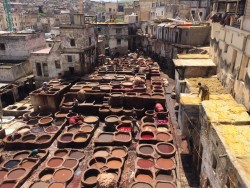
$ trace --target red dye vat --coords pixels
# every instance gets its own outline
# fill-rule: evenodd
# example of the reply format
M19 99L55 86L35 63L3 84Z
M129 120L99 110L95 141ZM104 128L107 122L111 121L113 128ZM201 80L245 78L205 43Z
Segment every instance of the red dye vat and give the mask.
M139 159L137 162L137 164L139 167L147 169L153 167L154 166L154 162L148 159Z
M131 132L132 128L128 126L122 126L118 128L119 131L126 132Z
M151 139L153 139L155 137L151 134L143 134L141 137L141 138L146 140Z
M162 120L157 119L154 121L158 124L167 124L168 123L168 119Z

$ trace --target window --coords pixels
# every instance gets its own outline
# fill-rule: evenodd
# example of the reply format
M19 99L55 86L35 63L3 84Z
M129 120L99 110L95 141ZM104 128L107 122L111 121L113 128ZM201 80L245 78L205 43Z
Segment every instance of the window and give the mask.
M1 43L0 44L0 50L5 50L6 48L5 49L5 44Z
M49 76L48 67L47 63L43 63L43 71L44 77L48 77Z
M121 39L117 39L117 45L121 45Z
M61 67L60 62L61 61L57 60L55 62L55 67L56 69L60 69Z
M75 46L75 40L74 39L70 39L70 44L71 46Z
M121 28L117 28L116 31L116 33L122 33L122 29Z
M91 37L89 37L89 45L91 45Z
M199 16L202 17L203 13L204 12L199 12Z
M52 47L52 44L48 44L49 47Z
M73 60L72 56L68 55L67 57L68 63L72 63L73 61Z
M36 63L36 70L37 76L42 76L42 72L41 65L40 63Z
M109 8L109 12L113 11L111 10L113 9Z
M152 7L155 7L155 3L152 3Z
M98 31L101 32L101 28L98 27Z

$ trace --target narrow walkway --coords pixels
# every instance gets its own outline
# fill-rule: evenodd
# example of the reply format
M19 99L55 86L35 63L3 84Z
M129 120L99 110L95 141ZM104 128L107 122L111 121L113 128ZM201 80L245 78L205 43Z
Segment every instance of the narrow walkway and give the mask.
M176 113L175 108L176 101L175 100L171 98L171 93L175 85L175 81L167 75L167 70L163 69L161 74L162 78L164 78L168 80L169 84L166 88L166 96L167 106L169 110L169 112L170 122L173 128L173 134L176 146L178 147L178 151L179 151L177 159L179 163L179 165L176 170L180 177L179 178L179 187L182 188L189 188L187 187L198 188L199 186L199 177L197 177L193 171L192 164L192 157L189 151L187 141L182 139L181 131L179 127Z

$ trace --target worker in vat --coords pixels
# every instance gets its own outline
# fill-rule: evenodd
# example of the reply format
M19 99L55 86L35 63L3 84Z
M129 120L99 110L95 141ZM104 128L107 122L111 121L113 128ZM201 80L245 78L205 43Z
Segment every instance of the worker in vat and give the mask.
M132 123L132 127L133 125L132 130L132 139L135 141L137 141L136 138L137 133L140 131L139 124L138 126L137 119L137 115L135 110L133 110L132 115L133 118ZM136 127L137 130L135 130Z
M77 106L78 108L79 101L75 98L73 99L72 108L72 112L76 112Z
M36 148L38 149L33 149L30 154L29 156L32 157L39 157L38 154L40 150L40 148Z
M201 101L205 100L209 100L209 88L205 85L200 84L202 83L198 83L199 90L198 93L198 98L201 92Z
M43 82L42 86L42 90L45 92L49 91L48 90L48 83L47 82Z

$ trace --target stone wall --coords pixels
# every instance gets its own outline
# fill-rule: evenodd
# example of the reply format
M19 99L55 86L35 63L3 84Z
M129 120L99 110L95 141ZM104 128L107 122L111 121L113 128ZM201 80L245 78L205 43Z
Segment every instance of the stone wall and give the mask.
M212 58L218 66L218 77L228 92L229 92L235 97L236 101L243 104L250 111L250 71L249 67L250 49L250 33L239 29L228 26L224 27L217 23L212 23L211 44L211 50L210 50Z

